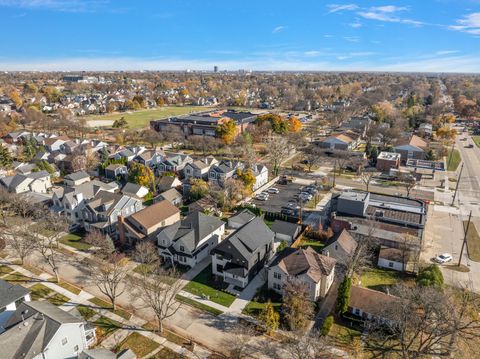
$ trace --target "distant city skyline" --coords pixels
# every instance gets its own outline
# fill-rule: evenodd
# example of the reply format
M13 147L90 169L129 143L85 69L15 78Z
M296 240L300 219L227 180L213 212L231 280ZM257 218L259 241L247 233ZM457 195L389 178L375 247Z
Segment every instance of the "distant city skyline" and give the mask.
M122 0L0 0L0 28L4 35L0 57L0 71L38 70L42 71L175 70L198 70L213 71L216 65L219 71L251 70L260 71L391 71L416 72L480 72L480 0L329 1L302 0L294 2L286 0L203 1L187 0L166 1L140 0L135 2Z

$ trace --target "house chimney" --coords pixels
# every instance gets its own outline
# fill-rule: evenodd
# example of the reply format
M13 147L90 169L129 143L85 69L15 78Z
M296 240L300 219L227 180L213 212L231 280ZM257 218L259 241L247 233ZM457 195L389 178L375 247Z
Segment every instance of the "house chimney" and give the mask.
M122 215L118 215L117 229L119 242L121 246L124 246L126 244L125 229L124 218Z

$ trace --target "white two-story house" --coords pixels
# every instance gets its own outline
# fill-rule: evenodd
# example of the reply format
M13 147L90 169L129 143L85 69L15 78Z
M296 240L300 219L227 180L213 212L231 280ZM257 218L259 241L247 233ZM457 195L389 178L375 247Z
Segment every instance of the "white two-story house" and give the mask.
M318 253L310 247L303 249L298 249L289 247L277 255L268 266L268 288L277 292L283 295L285 283L290 279L295 279L300 281L307 287L310 301L316 301L320 298L324 298L328 292L333 282L335 274L335 259L322 255Z
M19 305L23 302L30 302L30 297L29 290L22 286L18 285L14 285L0 279L0 333L2 332L6 322L15 311Z

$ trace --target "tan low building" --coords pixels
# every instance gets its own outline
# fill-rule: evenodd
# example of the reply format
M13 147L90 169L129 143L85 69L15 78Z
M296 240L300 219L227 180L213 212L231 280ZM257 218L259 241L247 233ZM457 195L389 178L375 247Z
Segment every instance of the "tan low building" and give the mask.
M152 205L125 218L119 216L118 225L119 240L123 243L133 245L136 241L148 238L153 238L157 231L165 227L180 221L180 210L167 200L163 200Z

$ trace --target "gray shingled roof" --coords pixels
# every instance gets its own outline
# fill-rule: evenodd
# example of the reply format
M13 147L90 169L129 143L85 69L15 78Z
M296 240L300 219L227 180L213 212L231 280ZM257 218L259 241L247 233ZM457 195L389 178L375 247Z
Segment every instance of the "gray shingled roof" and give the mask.
M21 298L22 298L29 293L29 290L19 285L13 285L5 281L0 279L0 309L1 309Z
M273 232L287 235L292 237L295 236L295 235L297 231L300 226L298 224L279 220L275 220L271 228Z
M62 324L81 323L85 322L81 319L77 318L46 301L40 302L25 302L20 305L4 326L6 331L0 334L0 345L2 357L9 358L18 358L29 359L34 358L45 349L55 335Z
M64 177L65 179L75 181L85 178L90 177L87 172L81 171L79 171L68 175Z

